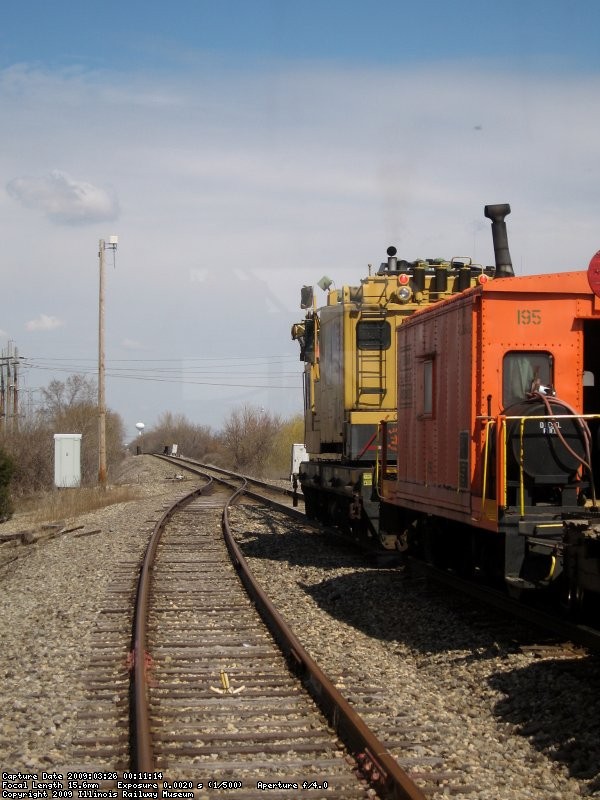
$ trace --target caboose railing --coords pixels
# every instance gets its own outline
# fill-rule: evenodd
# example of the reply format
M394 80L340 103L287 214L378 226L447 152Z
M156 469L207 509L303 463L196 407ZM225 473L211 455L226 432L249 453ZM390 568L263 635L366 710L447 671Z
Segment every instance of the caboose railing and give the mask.
M486 418L485 423L484 452L483 468L482 487L482 510L483 510L487 496L488 466L489 462L490 442L490 437L492 429L495 423L493 419Z
M482 483L475 477L471 490L474 508L478 505L477 498L481 497L480 521L486 519L489 524L497 520L499 511L508 509L511 505L518 508L521 518L526 516L528 490L525 469L526 447L525 435L527 423L552 423L566 420L578 422L584 431L587 420L600 421L600 414L555 414L551 415L501 415L497 417L485 416L478 417L478 421L483 427L481 459L481 471L476 470ZM379 496L383 494L383 482L394 478L398 472L396 463L389 460L390 450L395 453L397 448L397 420L380 422L374 480ZM588 464L583 458L573 474L580 476L587 472L592 503L596 503L591 457ZM518 422L518 447L513 460L509 454L508 427L513 422ZM577 484L570 483L571 490ZM509 475L511 460L513 466ZM481 496L477 490L481 486ZM509 490L513 491L509 499Z
M484 463L482 485L482 498L484 502L487 498L488 486L488 466L490 462L490 450L493 427L497 427L496 445L497 449L497 459L496 466L498 478L497 495L503 501L499 504L506 509L509 505L508 490L509 486L508 465L509 464L507 435L508 423L517 421L519 425L519 456L518 460L519 476L518 494L519 502L519 510L521 517L525 516L526 503L525 474L525 449L524 445L525 427L526 422L540 422L553 423L561 420L578 421L584 425L586 420L600 420L600 414L558 414L554 415L530 415L526 416L516 415L499 415L497 419L483 418L485 422L484 449ZM586 468L589 473L590 486L594 504L596 503L593 477L591 464L582 462L577 471Z

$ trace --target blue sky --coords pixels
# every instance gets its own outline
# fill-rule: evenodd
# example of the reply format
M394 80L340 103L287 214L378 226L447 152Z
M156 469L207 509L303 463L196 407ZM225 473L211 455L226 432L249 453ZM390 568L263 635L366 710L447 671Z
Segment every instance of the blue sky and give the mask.
M88 2L24 2L5 8L0 36L2 67L19 61L42 62L54 67L77 64L95 68L149 70L184 69L186 60L213 56L236 67L249 63L254 67L271 59L336 62L348 65L391 65L450 59L493 58L519 66L561 62L570 68L598 68L597 35L600 11L595 0L506 0L500 3L489 0L473 0L404 2L400 0L371 3L349 0L221 0L217 3L198 0L168 4L158 0L119 2L111 0L95 4Z
M492 264L491 236L483 205L510 201L514 213L507 219L513 260L518 274L585 268L600 245L598 189L600 178L600 4L597 0L474 2L232 1L208 2L22 2L5 3L0 20L0 232L2 236L3 291L0 303L0 347L10 338L26 358L22 402L35 407L41 385L75 371L94 375L97 350L97 240L120 235L116 266L107 272L107 402L124 417L129 432L139 419L150 425L166 409L217 429L232 409L246 403L288 415L301 409L300 365L289 327L300 318L299 287L328 273L337 283L357 283L369 263L378 264L390 243L406 258L464 255Z

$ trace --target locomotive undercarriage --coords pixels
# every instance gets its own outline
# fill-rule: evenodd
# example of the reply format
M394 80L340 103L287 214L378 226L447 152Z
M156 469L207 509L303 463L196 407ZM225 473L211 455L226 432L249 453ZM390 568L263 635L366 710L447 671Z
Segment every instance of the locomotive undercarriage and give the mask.
M309 518L317 520L330 527L337 529L340 533L357 542L367 542L375 547L394 551L396 547L396 534L381 534L379 522L380 505L372 484L372 467L313 461L303 463L300 472L300 481L304 497L306 514Z

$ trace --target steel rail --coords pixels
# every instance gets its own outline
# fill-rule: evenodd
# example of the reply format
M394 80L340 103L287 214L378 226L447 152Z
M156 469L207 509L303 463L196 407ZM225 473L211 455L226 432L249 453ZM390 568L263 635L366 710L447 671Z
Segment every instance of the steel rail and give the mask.
M247 484L253 480L236 474L235 478L244 483L234 492L225 505L222 516L223 537L234 566L242 582L286 658L291 669L298 675L358 764L361 772L382 797L392 800L426 800L426 796L399 765L385 746L368 727L307 652L268 597L255 580L240 549L234 539L229 524L229 508L241 494L246 494L290 513L294 511L247 489ZM187 495L165 512L155 527L140 575L140 584L144 580L144 604L140 611L136 610L134 680L135 694L136 726L140 726L140 735L136 735L134 770L140 772L153 771L154 765L147 707L145 632L141 624L138 632L137 617L147 615L147 601L153 558L165 523L177 508L201 493L201 488ZM216 477L215 481L230 484Z
M211 478L206 485L187 494L173 503L161 516L153 529L139 574L135 605L132 640L132 651L133 665L131 670L130 691L130 729L131 733L130 752L131 767L134 772L148 772L154 770L154 760L148 709L148 695L147 668L149 659L146 649L146 630L148 611L148 605L154 560L159 542L166 524L175 511L199 495L213 482Z
M252 575L246 561L232 535L229 523L229 507L246 489L244 484L229 500L224 509L222 519L223 535L234 565L245 587L282 650L294 672L300 676L305 686L322 709L329 721L358 763L362 773L377 789L381 796L395 800L425 800L426 796L401 768L382 742L376 737L307 652Z
M155 456L159 458L186 469L191 469L195 467L208 469L230 478L245 480L254 485L292 497L296 496L298 500L304 502L304 497L302 493L296 492L292 489L284 488L248 475L234 472L230 470L201 462L195 459L179 456L175 457L157 453Z

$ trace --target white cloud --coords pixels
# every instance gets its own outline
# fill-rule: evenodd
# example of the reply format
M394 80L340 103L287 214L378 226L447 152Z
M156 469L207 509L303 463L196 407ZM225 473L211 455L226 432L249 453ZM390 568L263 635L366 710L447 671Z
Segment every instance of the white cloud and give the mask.
M75 180L61 170L54 170L48 174L40 177L25 176L13 178L6 186L8 194L27 208L41 211L52 221L64 225L86 224L117 219L119 208L116 199L110 192L86 182Z
M65 322L56 317L43 314L41 314L38 318L27 322L25 327L27 331L50 331L64 326Z
M403 258L469 256L488 264L494 260L490 224L483 216L483 205L510 201L513 211L507 221L511 254L518 274L584 268L598 248L600 85L594 77L556 73L520 75L490 64L379 69L290 68L288 63L275 73L231 70L175 77L47 72L25 68L0 73L0 105L4 111L0 137L0 187L10 182L11 197L0 191L0 218L3 228L3 296L15 299L2 307L1 327L14 332L31 309L50 308L70 326L48 337L34 336L17 343L26 354L94 359L97 346L97 242L113 232L121 235L115 266L107 258L107 358L133 358L140 345L155 358L176 360L186 354L291 353L298 368L297 348L289 337L289 322L300 319L299 287L328 273L338 285L358 282L371 262L376 269L392 243ZM113 380L115 409L136 421L141 413L148 419L178 400L162 394L162 385ZM215 424L224 412L205 386L182 411ZM116 187L122 208L118 228L82 226L74 222L101 223L119 213L113 196L99 185ZM302 394L272 392L274 405L285 394L285 412L301 407ZM48 172L57 164L66 172Z

